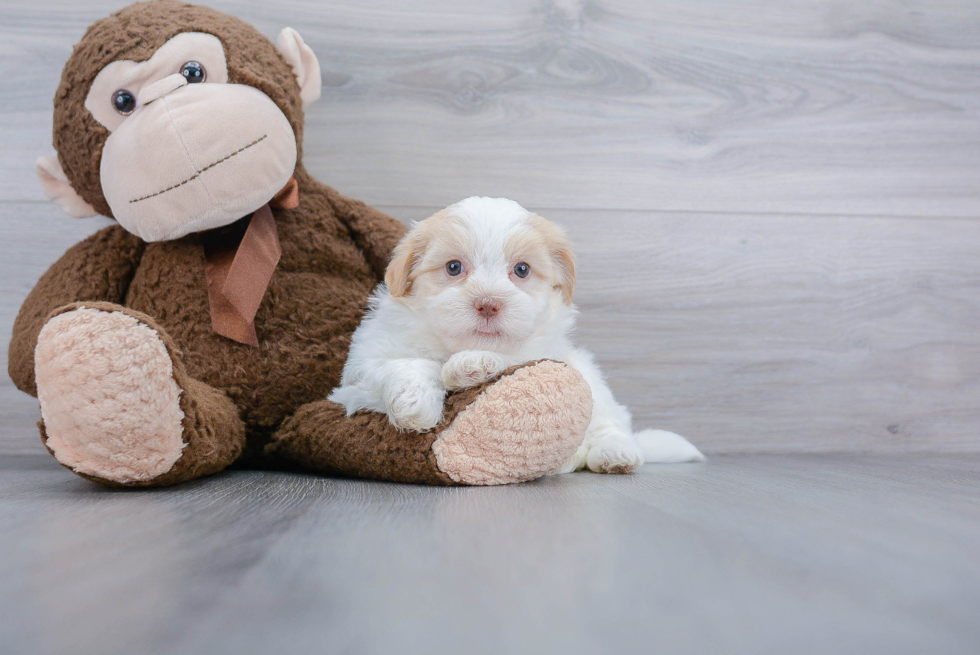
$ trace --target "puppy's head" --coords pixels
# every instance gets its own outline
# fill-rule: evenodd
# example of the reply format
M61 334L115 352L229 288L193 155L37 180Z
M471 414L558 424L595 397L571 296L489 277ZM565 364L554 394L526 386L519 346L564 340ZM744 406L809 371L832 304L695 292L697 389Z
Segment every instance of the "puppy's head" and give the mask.
M499 198L472 197L455 204L414 225L396 248L386 273L386 283L391 297L416 308L432 330L452 348L499 350L515 346L529 337L563 307L571 305L575 279L575 265L570 243L561 228L510 200Z

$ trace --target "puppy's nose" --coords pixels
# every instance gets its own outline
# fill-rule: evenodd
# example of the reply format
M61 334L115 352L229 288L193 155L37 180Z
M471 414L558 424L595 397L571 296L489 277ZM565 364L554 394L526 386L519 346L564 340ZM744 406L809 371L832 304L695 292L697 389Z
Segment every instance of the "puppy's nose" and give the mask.
M475 301L474 306L476 310L482 317L487 319L495 317L499 312L502 307L502 303L498 299L490 297L484 297Z

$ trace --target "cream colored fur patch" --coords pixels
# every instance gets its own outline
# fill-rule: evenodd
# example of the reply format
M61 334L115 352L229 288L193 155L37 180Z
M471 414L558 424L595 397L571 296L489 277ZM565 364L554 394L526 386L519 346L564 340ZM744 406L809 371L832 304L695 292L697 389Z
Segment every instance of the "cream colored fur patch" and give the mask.
M38 394L49 447L59 461L77 472L116 482L148 481L169 471L179 458L184 448L182 422L184 415L179 402L181 391L173 376L173 364L165 346L154 330L124 313L82 308L55 316L41 330L35 354Z
M489 387L441 433L432 448L439 468L457 482L473 485L494 485L526 481L560 468L582 443L591 416L592 396L589 385L574 368L557 362L548 361L520 369ZM487 426L494 428L488 433Z

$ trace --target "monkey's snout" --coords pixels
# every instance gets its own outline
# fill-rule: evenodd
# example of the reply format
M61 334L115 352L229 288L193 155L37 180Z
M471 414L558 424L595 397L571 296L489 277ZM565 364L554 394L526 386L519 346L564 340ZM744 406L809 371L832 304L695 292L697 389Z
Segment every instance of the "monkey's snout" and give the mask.
M146 86L140 91L137 101L137 107L145 106L187 84L187 79L182 75L178 73L164 78Z
M109 136L103 149L100 171L103 193L118 223L146 241L170 240L192 233L224 226L260 208L282 189L294 173L297 157L296 139L290 123L278 106L264 93L247 85L219 83L187 85L183 75L174 74L145 87L139 93L139 107Z

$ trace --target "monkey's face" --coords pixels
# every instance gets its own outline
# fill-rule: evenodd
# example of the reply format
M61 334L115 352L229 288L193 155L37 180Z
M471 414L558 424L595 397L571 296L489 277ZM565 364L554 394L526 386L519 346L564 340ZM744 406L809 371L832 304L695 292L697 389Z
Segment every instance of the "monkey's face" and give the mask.
M123 227L147 241L163 241L227 225L260 208L288 184L298 163L298 134L302 129L302 108L320 96L320 70L314 54L293 29L283 29L276 47L245 23L205 8L164 0L131 6L92 26L67 63L55 105L55 143L61 157L41 157L36 164L44 191L71 215L111 214ZM181 29L197 24L208 30Z
M119 224L147 241L171 240L186 234L230 224L268 201L289 182L297 162L296 138L288 119L270 98L254 87L229 83L223 47L217 37L201 33L182 33L171 39L145 62L114 61L99 72L84 103L87 110L111 133L103 146L100 174L104 196Z
M99 72L84 103L95 119L111 132L103 147L100 170L103 194L119 224L147 241L171 240L190 233L227 225L269 201L291 179L297 160L296 137L285 115L268 96L252 86L229 83L222 43L213 35L184 32L171 39L146 62L114 61Z

